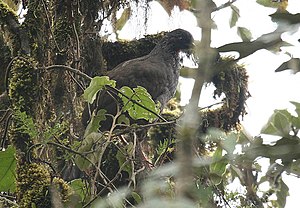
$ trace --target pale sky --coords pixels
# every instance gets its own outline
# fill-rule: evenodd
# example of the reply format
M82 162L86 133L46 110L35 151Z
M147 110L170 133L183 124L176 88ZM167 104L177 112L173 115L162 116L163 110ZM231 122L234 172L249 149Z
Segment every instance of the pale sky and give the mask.
M288 109L293 111L293 107L288 101L295 101L300 102L300 73L293 74L289 71L275 73L274 70L284 62L290 58L282 53L275 54L265 50L260 50L252 55L239 61L245 65L249 75L249 90L252 97L247 100L247 114L242 122L246 130L253 136L258 135L261 129L271 115L274 109ZM144 28L144 22L137 17L130 20L119 34L119 38L130 39L141 37L144 33L153 34L158 32L172 30L178 28L185 29L192 33L196 40L200 40L201 36L201 30L197 25L196 19L190 12L186 11L179 12L179 9L175 9L170 18L160 5L156 1L152 1L150 9L146 32ZM276 28L276 24L272 22L268 15L274 13L275 9L258 6L254 0L239 0L235 4L240 10L241 16L236 25L250 29L254 39L266 33L272 32ZM213 13L212 17L219 29L212 31L212 47L218 47L233 42L241 41L237 34L235 29L229 27L229 21L231 14L231 8L226 8L221 11ZM287 201L286 208L295 208L298 204L298 188L300 185L300 179L290 176L284 176L284 180L290 188L290 195ZM284 33L283 38L296 46L292 47L288 47L283 50L292 53L295 58L300 58L300 43L297 41L300 37L299 31L293 36ZM183 105L187 103L191 94L193 80L189 79L180 79L184 97L182 99ZM212 98L212 88L208 88L203 91L200 100L200 105L204 107L216 102ZM289 5L288 10L292 13L300 13L300 0L289 0ZM219 5L229 0L216 0L215 2ZM137 16L142 15L142 9L140 9Z

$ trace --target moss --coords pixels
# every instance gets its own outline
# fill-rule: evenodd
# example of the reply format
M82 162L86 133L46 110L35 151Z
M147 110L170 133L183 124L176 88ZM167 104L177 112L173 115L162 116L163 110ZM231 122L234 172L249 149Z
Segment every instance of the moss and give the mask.
M53 178L52 184L56 190L60 193L60 197L63 203L69 202L67 201L69 200L71 195L73 194L73 190L71 188L63 179L55 177L56 178Z
M30 149L33 144L34 144L33 137L30 132L30 125L34 126L33 122L34 108L37 95L36 85L37 81L36 73L34 70L32 59L18 58L12 63L11 72L9 95L15 114L13 123L11 129L12 140L17 150L17 161L18 163L16 171L17 191L17 201L20 207L51 207L48 187L50 183L50 175L47 169L42 165L34 163L28 164L28 158L34 159L36 156Z
M37 96L37 91L36 87L37 79L37 75L34 69L33 64L33 59L19 58L14 61L11 67L11 77L9 81L10 85L9 86L9 96L13 105L13 108L18 110L27 112L29 114L33 116L34 110L33 106L36 100Z
M48 189L50 184L50 176L49 172L45 168L45 167L39 164L35 163L29 164L18 164L17 171L17 200L20 207L45 207L43 208L51 207L50 193Z
M25 20L21 27L23 29L22 30L26 31L26 35L28 35L28 38L30 43L31 55L36 58L39 62L43 63L44 60L47 55L47 49L49 46L49 34L49 23L47 20L46 15L46 11L45 11L43 6L42 1L37 0L33 0L28 2L27 9L28 7L28 12L25 17Z
M16 13L5 3L2 1L0 1L0 22L4 23L10 20L11 19L16 20L14 21L18 22L18 17Z
M6 26L4 30L6 31L1 31L2 34L6 34L5 35L8 40L7 42L11 44L10 46L13 48L13 52L15 55L20 48L20 39L17 29L19 23L18 22L18 17L16 13L5 3L2 1L0 1L0 25L2 26ZM10 33L5 33L7 31Z
M65 53L67 48L70 46L71 36L72 38L73 33L71 21L70 23L66 15L59 17L55 22L54 29L53 27L54 38L57 43L59 47L62 51L61 52Z
M11 59L11 52L9 48L5 42L3 35L0 35L0 52L1 50L0 57L0 78L1 76L0 83L0 94L1 94L6 90L6 86L4 86L4 80L7 66L9 63ZM1 103L0 105L1 107Z
M109 70L121 63L128 60L146 55L150 53L151 51L159 41L164 35L166 33L158 33L160 34L152 35L148 35L144 38L142 38L138 40L128 41L106 42L103 43L103 56L107 63L107 66L108 70Z
M149 130L149 136L153 142L153 145L156 146L161 142L165 142L163 141L168 140L170 141L176 137L176 123L173 123L165 125L160 125L153 127ZM176 99L171 99L167 104L166 108L163 111L161 115L164 118L168 121L174 121L179 118L182 113L182 112Z
M219 108L212 110L203 111L204 117L204 122L205 122L202 126L202 130L205 131L209 127L214 127L221 128L226 131L229 131L235 129L239 130L240 118L246 114L245 105L246 107L246 101L250 96L248 89L248 76L246 70L243 65L237 64L234 62L233 58L229 57L223 57L217 65L217 72L215 76L213 77L211 82L215 85L216 89L214 92L214 97L219 97L224 94L226 96L223 100L224 104Z

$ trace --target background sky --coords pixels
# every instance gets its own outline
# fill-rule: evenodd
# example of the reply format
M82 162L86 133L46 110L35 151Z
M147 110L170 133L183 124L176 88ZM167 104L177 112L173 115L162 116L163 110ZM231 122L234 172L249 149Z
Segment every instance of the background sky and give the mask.
M275 109L288 109L292 112L294 108L288 101L295 101L300 102L300 73L294 74L289 71L274 73L275 69L290 58L290 57L283 52L289 52L296 58L300 58L300 44L298 40L300 37L299 31L292 35L287 33L282 36L285 41L295 45L292 47L285 47L282 52L275 54L265 50L261 50L248 57L239 62L245 65L249 75L249 90L252 97L247 100L247 109L248 115L245 116L242 123L251 136L259 135L261 129ZM119 38L126 39L140 38L145 34L153 34L158 32L172 30L178 28L182 28L190 31L196 40L200 40L201 36L201 30L197 25L196 18L188 11L180 11L175 8L170 17L158 2L153 1L148 12L149 16L145 30L143 18L138 18L144 13L143 9L137 9L137 13L127 22L123 29L119 34ZM272 22L268 15L274 13L276 9L267 8L259 5L253 0L238 0L234 5L238 7L240 11L240 17L236 25L248 28L252 33L254 40L263 34L275 31L276 24ZM229 27L229 21L232 11L230 8L226 8L213 14L212 18L215 22L218 28L212 31L212 47L218 47L228 43L241 41L235 29ZM287 201L286 208L293 208L299 206L298 191L300 184L300 179L293 176L288 176L284 175L283 179L290 188L290 195ZM181 78L181 89L183 93L182 104L188 103L194 81L191 79L185 79ZM212 97L213 88L209 87L204 89L200 99L200 106L204 107L216 102ZM292 13L300 13L300 0L289 0L289 4L288 11ZM229 0L215 0L216 4L221 5ZM268 164L264 161L263 163L266 169ZM272 142L274 138L270 138L268 142Z

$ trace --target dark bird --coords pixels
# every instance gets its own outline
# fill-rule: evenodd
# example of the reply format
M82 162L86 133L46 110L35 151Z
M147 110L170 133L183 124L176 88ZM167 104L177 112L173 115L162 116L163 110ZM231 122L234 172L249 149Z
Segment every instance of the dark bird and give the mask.
M179 54L180 51L189 52L193 45L193 38L190 33L182 29L176 29L165 35L149 54L141 57L126 61L118 65L107 74L109 78L116 81L116 86L118 89L124 86L128 86L132 88L139 86L145 87L150 94L155 102L159 101L161 104L161 109L163 109L167 102L174 96L178 82L179 76L179 63L180 59ZM116 99L107 93L103 92L99 94L95 104L91 106L91 111L95 109L103 109L107 110L107 114L115 115L117 111ZM112 119L107 119L105 122L100 124L102 131L110 129ZM83 113L82 122L86 126L90 117L89 111L86 108Z

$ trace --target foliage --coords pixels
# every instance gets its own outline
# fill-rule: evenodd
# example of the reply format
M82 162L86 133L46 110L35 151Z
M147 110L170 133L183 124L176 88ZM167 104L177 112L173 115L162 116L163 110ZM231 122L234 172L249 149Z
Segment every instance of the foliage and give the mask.
M15 180L14 180L16 164L15 155L15 151L14 147L10 146L4 151L0 152L1 163L0 168L0 188L1 192L15 192Z

